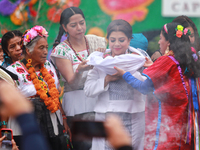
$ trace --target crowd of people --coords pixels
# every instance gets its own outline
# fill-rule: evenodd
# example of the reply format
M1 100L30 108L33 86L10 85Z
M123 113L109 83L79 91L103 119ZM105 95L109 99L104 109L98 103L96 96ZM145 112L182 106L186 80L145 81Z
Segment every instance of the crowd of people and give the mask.
M178 16L170 23L163 25L160 34L160 39L158 42L161 48L150 57L147 52L148 41L143 34L133 34L131 25L127 21L120 19L112 21L107 28L107 35L106 39L95 35L85 35L86 29L86 23L84 14L80 8L76 7L69 7L62 12L60 20L60 25L58 35L55 41L51 55L51 59L47 61L48 45L47 41L48 33L44 27L37 25L27 30L23 33L17 30L9 31L2 36L0 48L0 128L12 128L14 141L12 139L13 150L25 150L30 149L47 150L63 150L63 144L61 140L61 136L64 132L69 136L66 150L72 149L77 150L108 150L112 149L125 150L147 150L166 149L175 150L192 149L199 150L199 115L200 111L199 104L200 100L199 93L200 62L198 52L200 50L198 30L192 20L186 16ZM94 137L90 139L80 141L76 141L71 133L71 129L73 124L73 120L94 121L103 121L108 138L98 138ZM60 94L62 90L60 82L64 83L64 92L62 102L60 99ZM61 38L65 33L68 38L61 42ZM0 137L0 146L3 139L6 137Z

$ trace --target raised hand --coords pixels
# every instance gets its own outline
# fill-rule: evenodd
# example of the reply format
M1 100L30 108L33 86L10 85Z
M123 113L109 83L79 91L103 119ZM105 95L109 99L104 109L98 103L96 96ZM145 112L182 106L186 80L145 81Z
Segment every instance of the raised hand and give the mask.
M147 68L153 64L153 61L149 59L146 57L145 56L145 60L146 60L144 65L143 66Z
M104 53L105 53L106 49L107 48L98 48L94 51L98 51Z
M89 61L87 60L85 60L79 64L78 69L77 67L78 72L83 72L89 70L93 68L93 66L85 64Z

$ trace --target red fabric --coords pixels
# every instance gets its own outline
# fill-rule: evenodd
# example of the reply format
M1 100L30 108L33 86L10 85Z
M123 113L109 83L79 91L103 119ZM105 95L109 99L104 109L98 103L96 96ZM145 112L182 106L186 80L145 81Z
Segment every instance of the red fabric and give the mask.
M161 102L161 111L162 109L161 118L161 122L159 138L157 150L161 150L165 149L170 150L178 150L181 142L181 150L187 149L190 150L191 148L191 144L185 144L186 132L187 123L188 115L188 100L176 63L167 56L162 56L155 61L153 65L146 69L142 72L150 77L154 85L155 91L154 90L155 95ZM146 103L146 124L145 145L145 149L150 150L154 148L155 144L156 136L156 132L158 117L158 101L153 98L149 98ZM189 93L188 79L184 76L184 81L185 81L188 92Z

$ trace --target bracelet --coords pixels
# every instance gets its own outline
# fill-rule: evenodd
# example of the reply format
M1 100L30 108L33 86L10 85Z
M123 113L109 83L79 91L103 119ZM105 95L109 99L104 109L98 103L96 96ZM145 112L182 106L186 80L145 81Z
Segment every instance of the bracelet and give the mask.
M66 115L62 114L63 119L67 119Z
M63 117L62 115L63 119L67 119L68 118L64 115Z

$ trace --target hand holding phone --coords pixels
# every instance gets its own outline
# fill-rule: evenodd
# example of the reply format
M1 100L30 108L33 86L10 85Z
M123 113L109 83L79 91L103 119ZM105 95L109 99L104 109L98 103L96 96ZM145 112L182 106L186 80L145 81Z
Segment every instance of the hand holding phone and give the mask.
M1 137L4 137L1 142L1 148L6 148L4 149L12 150L12 144L13 134L11 129L6 128L2 128L1 131Z

